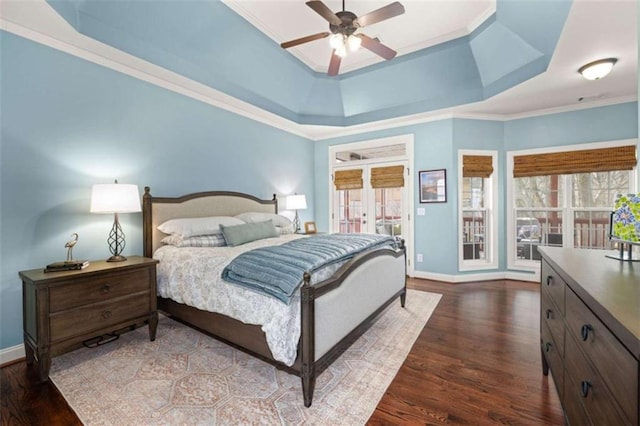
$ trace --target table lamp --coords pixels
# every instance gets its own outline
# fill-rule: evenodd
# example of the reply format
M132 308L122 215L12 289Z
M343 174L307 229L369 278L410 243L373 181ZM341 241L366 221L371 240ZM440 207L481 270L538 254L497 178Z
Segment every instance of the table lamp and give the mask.
M307 208L306 197L302 194L300 195L296 194L294 195L287 196L286 201L286 205L288 210L295 210L295 215L293 223L294 230L295 234L300 232L300 221L298 213L298 210L305 209Z
M114 213L114 222L108 238L109 249L112 255L107 261L112 262L124 261L127 258L121 254L126 246L125 236L118 219L118 214L122 213L141 212L140 196L137 185L129 184L118 184L116 179L115 184L95 184L92 188L92 192L90 213Z

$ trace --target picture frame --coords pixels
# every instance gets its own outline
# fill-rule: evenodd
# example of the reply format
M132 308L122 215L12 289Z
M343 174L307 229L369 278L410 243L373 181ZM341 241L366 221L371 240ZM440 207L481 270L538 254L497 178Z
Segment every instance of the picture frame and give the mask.
M433 170L427 170L419 172L420 203L446 203L447 200L446 195L446 169L437 169Z
M305 234L315 234L317 231L316 227L315 222L311 221L308 221L304 223Z

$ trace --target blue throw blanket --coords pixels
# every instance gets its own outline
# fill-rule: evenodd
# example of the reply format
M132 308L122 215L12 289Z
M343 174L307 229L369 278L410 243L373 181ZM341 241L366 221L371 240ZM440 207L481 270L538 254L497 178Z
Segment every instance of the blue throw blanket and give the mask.
M396 247L396 242L393 237L386 235L362 234L328 234L299 239L280 245L255 249L244 253L235 258L222 272L222 279L246 287L278 299L288 304L292 295L302 282L304 271L311 273L321 268L337 262L347 260L368 249L389 246Z

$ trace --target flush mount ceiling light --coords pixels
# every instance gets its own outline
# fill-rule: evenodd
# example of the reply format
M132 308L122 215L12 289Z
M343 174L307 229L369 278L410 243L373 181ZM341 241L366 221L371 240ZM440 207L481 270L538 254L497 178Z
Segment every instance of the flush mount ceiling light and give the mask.
M596 80L605 77L611 70L614 65L618 60L615 58L608 58L606 59L598 60L587 64L581 67L578 71L585 79L590 80Z

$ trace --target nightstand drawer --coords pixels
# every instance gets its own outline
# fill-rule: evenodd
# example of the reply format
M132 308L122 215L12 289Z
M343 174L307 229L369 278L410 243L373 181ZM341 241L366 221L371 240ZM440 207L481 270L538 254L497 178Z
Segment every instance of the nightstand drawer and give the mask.
M84 334L89 332L120 323L149 314L150 306L150 296L148 291L142 293L105 302L86 306L81 308L64 311L50 315L50 337L52 343L78 335Z
M593 366L602 377L613 394L617 396L618 401L630 420L637 424L638 378L638 362L633 356L572 290L567 290L566 301L566 321L568 330L575 337L575 344L581 348L591 361ZM567 344L570 336L566 336Z
M150 284L149 269L145 268L126 272L105 274L101 276L86 277L81 279L75 279L66 284L50 287L50 312L57 312L123 296L129 294L149 289Z

